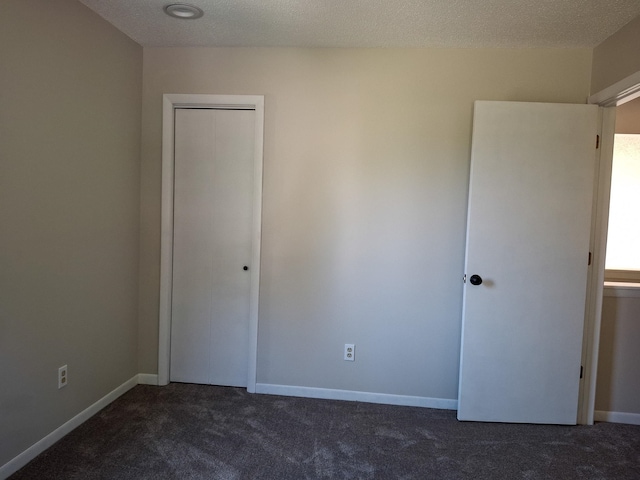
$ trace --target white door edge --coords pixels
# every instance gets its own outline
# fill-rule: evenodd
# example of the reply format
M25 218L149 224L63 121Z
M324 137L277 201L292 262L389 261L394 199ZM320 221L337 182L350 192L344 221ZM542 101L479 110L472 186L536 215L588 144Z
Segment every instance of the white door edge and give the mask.
M588 304L586 314L582 364L584 368L584 376L579 397L578 424L592 425L594 421L598 357L600 337L602 301L603 296L607 230L608 221L615 126L615 106L623 104L640 96L640 70L588 98L588 103L610 108L604 108L602 116L597 189L595 196L594 210L592 224L592 253L593 263L589 273L587 299Z
M163 94L162 182L161 217L161 249L160 272L159 314L158 372L158 385L168 385L170 376L171 312L173 233L174 145L174 109L179 108L220 108L251 109L255 110L255 136L252 244L250 279L249 339L247 383L247 391L254 394L256 386L258 322L262 204L263 143L264 123L264 95L218 95L196 94Z

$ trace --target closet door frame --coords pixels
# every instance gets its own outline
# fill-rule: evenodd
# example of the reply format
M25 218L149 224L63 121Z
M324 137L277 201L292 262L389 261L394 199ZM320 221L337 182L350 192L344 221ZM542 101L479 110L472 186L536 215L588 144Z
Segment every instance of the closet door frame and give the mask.
M221 108L255 110L255 135L252 236L249 325L249 349L247 391L255 394L256 382L260 262L262 203L263 138L264 130L264 95L218 95L196 94L163 94L162 183L161 226L160 300L159 309L158 378L158 385L168 385L170 376L171 312L173 254L174 156L175 108Z

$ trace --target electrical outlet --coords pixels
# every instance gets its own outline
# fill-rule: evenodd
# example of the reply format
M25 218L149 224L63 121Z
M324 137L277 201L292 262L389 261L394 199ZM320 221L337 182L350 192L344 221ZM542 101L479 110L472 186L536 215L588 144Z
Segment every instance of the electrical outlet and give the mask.
M66 386L68 382L67 369L67 365L64 365L58 369L58 388L60 389Z
M345 344L344 349L344 360L347 361L355 361L355 345L353 344Z

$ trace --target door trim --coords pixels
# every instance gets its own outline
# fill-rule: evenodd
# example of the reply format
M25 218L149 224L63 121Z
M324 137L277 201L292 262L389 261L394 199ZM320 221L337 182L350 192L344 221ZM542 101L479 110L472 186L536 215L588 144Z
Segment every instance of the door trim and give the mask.
M173 252L174 162L174 112L176 108L222 108L255 110L255 134L252 245L250 279L249 338L247 392L254 393L256 388L258 320L261 242L264 115L264 95L219 95L197 94L163 94L162 174L161 229L159 327L158 360L158 385L168 385L170 376L171 311Z
M640 96L640 71L633 74L598 92L588 98L588 103L598 105L602 107L612 107L626 103Z
M632 100L640 96L640 70L589 97L587 103L598 105L603 108L601 127L601 138L593 219L592 224L592 241L593 263L589 275L587 291L587 310L585 318L585 332L583 340L583 355L584 377L579 398L578 423L589 425L594 424L598 357L600 338L606 247L613 153L613 145L615 130L615 107Z

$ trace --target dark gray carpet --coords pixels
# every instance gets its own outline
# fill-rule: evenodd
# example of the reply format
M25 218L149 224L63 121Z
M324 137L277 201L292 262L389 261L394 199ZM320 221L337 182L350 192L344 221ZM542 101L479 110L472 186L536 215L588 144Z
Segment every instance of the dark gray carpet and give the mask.
M601 423L590 427L465 423L458 422L453 411L250 394L242 389L182 384L172 384L166 387L137 386L56 444L14 475L10 479L492 479L640 479L640 426Z

